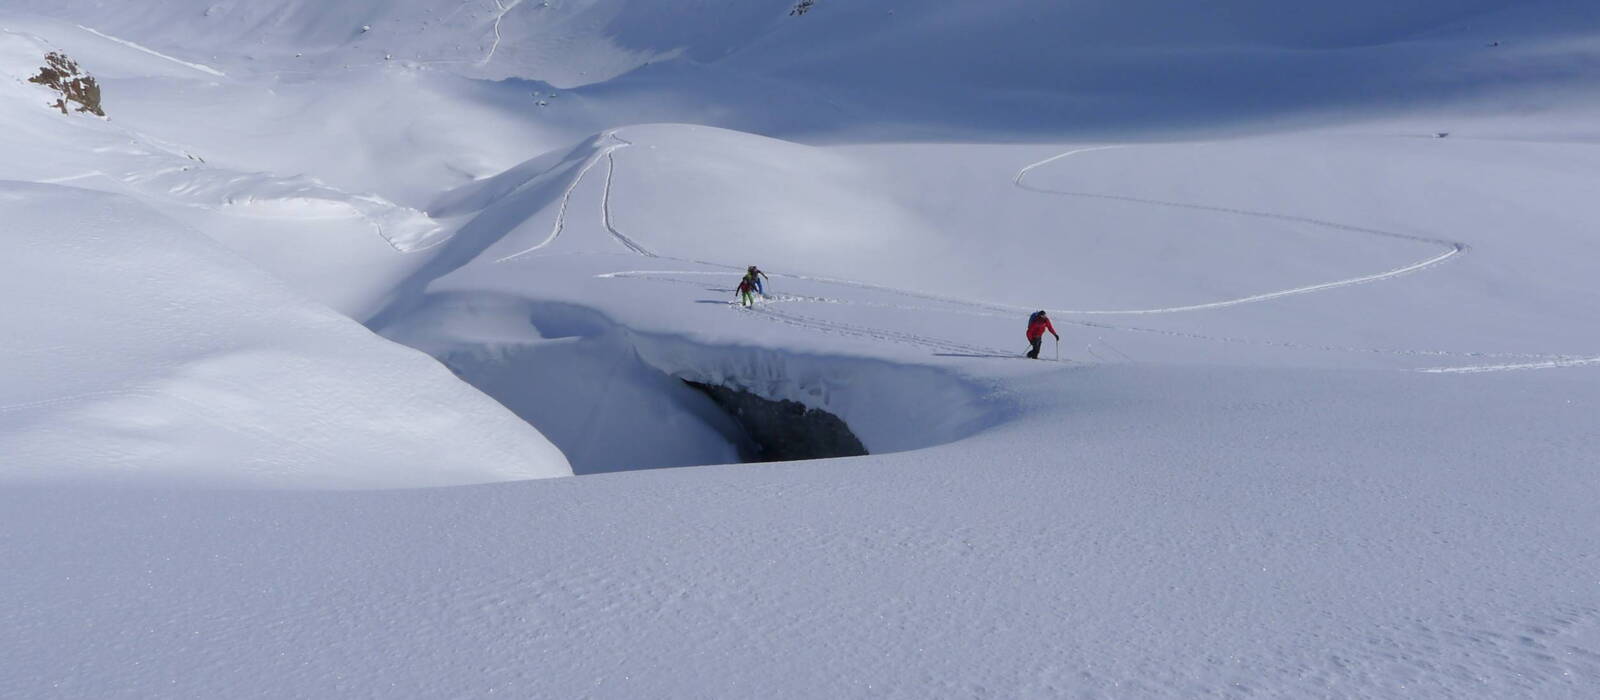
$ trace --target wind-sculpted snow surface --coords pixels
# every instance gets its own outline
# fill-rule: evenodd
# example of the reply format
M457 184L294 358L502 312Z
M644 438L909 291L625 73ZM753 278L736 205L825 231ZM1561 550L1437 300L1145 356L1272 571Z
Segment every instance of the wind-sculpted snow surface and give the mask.
M400 205L382 196L344 189L304 173L276 174L211 149L210 139L256 110L235 104L197 104L189 89L210 93L232 89L212 82L217 77L140 51L68 23L0 18L0 38L0 110L8 128L0 134L0 178L68 185L128 195L207 234L292 282L302 291L349 314L361 315L388 292L385 281L401 275L405 264L386 256L435 246L447 233L442 224L415 208ZM105 79L115 114L111 121L86 118L62 119L39 108L48 93L27 81L49 52L65 49ZM176 141L147 133L141 127L182 122L189 118L213 128L187 131ZM370 272L379 282L368 287L324 274L347 276L352 268ZM150 102L178 112L147 121ZM315 246L318 255L305 256L302 246ZM205 117L214 108L219 118ZM271 147L280 154L290 149Z
M0 697L1213 697L1600 698L1599 476L1600 361L1594 242L1600 5L1583 0L1356 0L1349 2L1106 0L821 0L795 16L793 0L151 0L11 0L0 17L0 180L0 267L7 334L0 348ZM749 456L746 426L686 381L834 415L869 455L783 464L717 465ZM58 49L100 80L109 120L49 109L49 92L25 81ZM1026 316L1042 307L1055 319L1042 362L1022 359ZM732 302L750 264L768 275L749 308ZM347 490L521 480L577 472L577 478L377 492Z
M1444 377L1413 374L1243 369L1122 367L1050 373L1017 393L1022 419L969 440L929 450L834 461L667 470L471 488L352 494L120 492L108 489L0 489L0 592L4 597L0 694L13 697L512 695L518 697L1227 697L1588 698L1600 687L1600 603L1596 596L1592 407L1600 397L1600 372Z
M567 461L542 436L491 401L462 385L425 356L385 343L349 320L302 298L208 240L126 199L56 185L0 184L0 215L15 232L0 274L12 282L0 320L11 332L0 353L7 370L0 392L0 482L179 483L263 487L338 488L444 485L568 475Z

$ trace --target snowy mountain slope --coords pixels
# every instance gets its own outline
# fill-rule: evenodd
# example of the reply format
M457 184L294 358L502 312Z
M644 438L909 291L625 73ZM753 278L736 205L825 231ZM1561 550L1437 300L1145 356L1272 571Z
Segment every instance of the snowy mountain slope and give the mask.
M1127 134L1133 126L1193 130L1220 122L1254 121L1268 115L1303 114L1309 119L1487 100L1521 108L1549 108L1547 97L1564 89L1563 101L1587 102L1596 58L1591 44L1580 39L1600 28L1600 13L1583 0L1380 1L1289 6L1264 0L1196 4L1099 0L1063 3L927 1L901 7L885 2L826 2L802 16L789 16L790 0L708 0L667 4L638 0L561 0L546 2L471 0L444 8L433 2L278 2L174 0L136 7L96 0L20 0L14 7L63 17L246 74L269 73L286 63L313 73L367 71L390 62L474 77L532 79L565 89L593 84L568 96L615 103L625 111L595 110L590 115L639 110L627 122L687 121L761 132L891 138L894 132L862 122L866 113L913 133L993 138L995 130L1059 135L1072 130ZM783 110L748 110L753 88L788 102ZM588 133L619 124L589 123Z
M980 379L913 364L933 359L892 352L882 359L886 337L868 333L851 343L841 342L834 324L792 326L794 317L776 309L777 300L740 318L721 298L685 300L684 292L718 282L691 282L627 303L617 293L637 288L594 276L617 259L556 258L502 267L494 274L443 280L401 319L378 327L385 336L432 354L458 374L536 426L562 450L579 474L657 467L736 462L750 450L750 440L726 412L683 384L684 380L740 389L771 400L795 402L840 417L871 454L913 450L965 438L1003 419L1012 407L987 378ZM919 351L972 352L971 347L906 333L899 338ZM523 281L534 276L549 292L532 292ZM605 298L606 313L581 305ZM709 273L726 278L725 269Z
M740 462L741 430L706 397L637 358L624 330L588 309L489 295L437 295L398 326L386 329L386 336L433 354L462 378L480 388L549 437L579 474L636 469L643 465L662 467Z
M229 162L190 140L173 141L133 128L122 117L123 95L162 94L166 74L176 72L190 76L174 84L215 88L214 77L57 22L6 20L0 39L5 79L0 79L0 111L9 127L0 137L0 144L10 156L0 163L0 177L86 187L130 196L203 231L335 307L354 314L376 302L409 264L396 253L409 247L425 245L443 229L419 211L370 194L352 193L296 171L283 175L253 169L253 163ZM64 50L98 78L100 66L109 66L112 77L101 81L110 120L68 117L40 109L49 92L26 79L38 73L45 52ZM368 269L377 281L372 287L348 284L350 269ZM309 258L300 251L312 245L319 254ZM67 39L60 43L35 31Z
M330 186L357 194L372 193L417 208L446 184L489 175L517 162L499 152L508 147L537 150L553 146L542 129L483 101L463 81L437 76L418 67L386 66L387 70L364 72L336 71L326 77L310 71L284 70L267 77L222 73L212 68L153 53L154 49L72 23L6 13L0 22L13 35L25 35L74 57L101 81L109 101L112 122L139 139L181 148L222 169L275 172L287 177L309 175ZM20 44L6 73L19 74L34 67L36 47ZM463 138L447 126L463 122L476 123L483 134L500 141L491 149L477 139Z
M1050 373L1023 391L1024 419L965 443L869 459L656 471L487 487L378 493L195 493L20 489L0 490L0 528L29 565L0 578L11 607L0 649L14 662L0 689L19 696L292 695L746 696L1249 697L1584 698L1599 679L1600 613L1594 591L1592 411L1600 392L1594 371L1442 378L1415 374L1130 367ZM107 518L71 517L85 507ZM1053 407L1073 404L1070 422Z
M139 128L155 128L179 97L200 103L199 115L173 121L197 140L225 145L224 161L300 163L332 177L399 192L441 220L410 213L416 227L376 225L381 238L412 257L376 254L350 204L375 200L310 182L293 184L190 167L126 169L110 185L168 208L310 291L364 318L380 308L377 325L395 323L441 275L452 273L454 288L473 289L486 263L532 262L529 256L623 250L642 255L723 261L778 260L850 320L828 321L773 307L786 326L877 338L875 308L894 308L907 337L961 336L938 341L945 348L991 351L1003 318L1042 304L1081 312L1087 327L1139 346L1122 357L1233 360L1256 345L1292 363L1331 353L1340 360L1416 366L1443 357L1478 358L1504 352L1532 362L1582 360L1584 335L1547 343L1519 328L1498 325L1474 334L1477 318L1452 319L1441 339L1411 334L1412 316L1351 345L1339 341L1372 305L1335 303L1337 311L1286 315L1273 311L1241 325L1209 314L1214 307L1234 316L1288 297L1333 297L1389 287L1456 256L1467 242L1436 231L1428 220L1468 199L1496 202L1495 188L1471 186L1447 198L1419 192L1370 219L1372 197L1392 197L1394 182L1435 176L1432 166L1373 180L1390 189L1357 186L1393 151L1380 139L1364 141L1366 157L1288 175L1269 160L1301 147L1314 163L1326 149L1287 141L1210 147L1227 173L1189 155L1196 147L1137 146L1110 151L1070 148L865 148L828 152L702 128L632 127L644 145L605 135L559 157L562 150L425 204L421 193L486 167L484 161L447 176L416 168L416 152L438 154L472 141L480 152L520 126L463 138L459 131L426 138L422 149L373 147L281 149L291 132L260 134L252 124L291 123L288 109L236 127L200 129L209 108L252 114L266 92L305 90L288 104L345 104L330 111L393 135L363 104L412 80L409 68L332 75L282 70L299 82L261 92L249 83L231 84L227 72L59 23L49 29L113 68L110 80L181 81L131 104ZM1279 32L1278 41L1301 47L1393 41L1422 32L1451 31L1484 5L1450 13L1418 7L1374 23L1374 14L1353 14L1338 41ZM650 269L607 263L588 267L595 280L570 289L604 288L714 272L716 268ZM495 289L529 298L608 306L610 296L495 281ZM949 12L912 21L906 35L926 39L962 18L1014 23L1019 15L1009 9L973 16ZM1511 305L1497 318L1529 317L1531 326L1561 329L1591 301L1566 294L1554 305L1556 324ZM943 296L931 310L888 301L861 308L834 302L875 285L885 295ZM178 192L267 214L232 221L163 200ZM650 304L648 313L625 311L629 322L681 334L676 309ZM1128 45L1194 44L1174 35L1137 29L1130 13ZM483 96L450 88L473 115L510 114ZM1123 311L1156 312L1163 320L1139 325L1091 320ZM1250 22L1229 23L1244 35L1204 35L1207 42L1253 45ZM24 171L13 176L96 184L102 176ZM102 161L105 148L75 149L53 124L54 140L30 138L67 154L87 150ZM185 152L135 130L157 160ZM1580 155L1571 165L1529 170L1532 179L1558 182L1561 167L1587 167ZM351 221L338 243L312 231L340 218ZM1572 211L1579 198L1560 193L1536 210ZM429 128L403 124L401 132L432 134L461 116L449 116ZM1574 16L1575 5L1547 5L1545 17ZM524 147L552 137L557 131L523 132ZM583 10L623 15L620 6L590 2ZM1519 157L1509 145L1487 151L1496 161ZM208 103L195 89L202 84L218 87ZM1452 309L1475 309L1471 290ZM1089 343L1068 355L1103 355ZM318 251L308 263L296 250L306 245ZM1485 208L1464 210L1462 218L1480 220ZM671 43L674 30L665 27L654 39ZM768 342L808 343L777 333ZM1434 146L1398 141L1409 152ZM60 155L16 162L61 162ZM293 24L298 9L274 20Z
M450 195L437 209L456 215L481 207L432 268L413 278L415 294L447 272L456 291L485 282L497 292L609 307L615 298L630 327L679 332L694 300L669 286L701 279L731 297L728 267L743 261L776 261L778 308L861 316L858 323L926 323L969 347L985 347L1015 332L979 319L1011 319L1041 306L1054 309L1060 322L1093 324L1088 332L1125 331L1142 360L1260 361L1249 345L1289 348L1289 363L1334 351L1334 365L1430 366L1490 352L1552 357L1593 356L1597 350L1583 322L1600 303L1586 283L1587 220L1597 215L1579 174L1597 167L1590 148L1568 145L1394 135L1383 130L1193 144L1083 147L882 146L818 150L696 126L630 127ZM608 255L582 267L611 285L569 274L575 253ZM720 316L688 326L728 342L749 332L722 333ZM811 297L794 297L796 283L806 284Z
M10 326L46 329L9 342L0 441L0 541L2 613L0 696L404 695L1170 697L1592 697L1600 686L1600 599L1593 582L1599 287L1592 281L1596 9L1578 0L1294 4L1264 2L830 2L791 18L789 1L660 3L631 0L306 2L15 0L1 36L0 176L20 180L1 219L12 248ZM802 463L705 467L745 455L751 434L686 380L825 411L844 421L870 456ZM110 122L52 112L26 78L53 46L104 78ZM463 488L343 493L193 490L201 485L329 487L463 484L564 473L690 467ZM1021 361L1023 319L1041 306L1053 312L1064 363ZM739 272L754 262L771 274L769 295L747 310L729 304ZM277 283L150 211L181 221L283 280ZM54 486L10 458L35 456ZM377 335L299 297L323 300Z
M6 481L189 482L214 485L335 488L416 486L547 477L571 473L564 458L533 430L482 396L461 385L427 358L383 342L344 317L307 301L197 234L185 230L126 199L58 186L7 183L0 198L12 243L4 274L10 283L4 323L15 331L6 344L5 406L0 407L0 477Z
M1108 149L879 146L824 151L702 127L659 125L616 130L445 196L433 211L471 220L373 324L390 337L427 351L546 431L586 471L685 464L734 448L701 401L662 379L707 377L836 412L861 431L872 450L917 448L961 438L1008 415L1005 404L978 399L1004 370L972 361L1015 354L1016 320L1037 305L1054 307L1069 360L1410 368L1585 365L1600 355L1582 319L1596 303L1593 292L1562 292L1582 278L1587 203L1566 173L1592 168L1587 151L1543 145L1332 133L1253 141ZM774 296L746 315L726 308L740 259L785 261L796 268L772 268ZM840 353L943 368L956 376L856 370ZM1505 182L1549 183L1517 197L1522 209L1500 212ZM1503 265L1538 261L1542 272L1509 282ZM1499 244L1501 223L1525 227L1514 251ZM987 207L963 208L927 195L955 191ZM905 425L870 429L875 416L914 415ZM931 402L951 417L946 426L916 409ZM1529 227L1526 208L1562 213ZM562 386L560 402L541 401L538 387ZM1476 163L1500 163L1502 171L1488 176L1471 167ZM754 378L771 374L789 381L765 386ZM1050 298L1079 300L1077 308L1041 302ZM658 356L662 343L691 351ZM654 443L606 441L609 433ZM896 398L856 405L879 392ZM924 397L912 385L941 387Z

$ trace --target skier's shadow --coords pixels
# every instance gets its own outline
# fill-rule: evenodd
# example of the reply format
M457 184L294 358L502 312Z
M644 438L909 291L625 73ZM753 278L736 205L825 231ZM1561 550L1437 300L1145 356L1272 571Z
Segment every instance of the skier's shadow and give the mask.
M1015 355L1003 354L979 354L957 353L933 353L933 356L942 357L982 358L1008 358L1023 357L1024 355L1020 353Z

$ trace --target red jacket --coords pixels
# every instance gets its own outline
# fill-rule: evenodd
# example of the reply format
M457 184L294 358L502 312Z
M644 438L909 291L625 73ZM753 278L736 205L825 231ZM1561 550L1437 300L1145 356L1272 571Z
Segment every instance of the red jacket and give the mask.
M1041 338L1047 329L1053 335L1058 335L1048 317L1044 316L1039 316L1030 321L1027 331L1027 337L1030 341Z

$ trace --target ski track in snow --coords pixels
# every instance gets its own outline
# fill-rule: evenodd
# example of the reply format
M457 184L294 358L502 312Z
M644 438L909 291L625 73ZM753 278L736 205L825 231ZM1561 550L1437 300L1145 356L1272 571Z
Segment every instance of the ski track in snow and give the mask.
M565 228L567 213L572 195L588 173L603 158L609 159L614 150L632 145L632 144L616 136L615 132L606 132L605 137L617 142L606 147L589 158L563 193L552 230L548 237L539 243L522 251L496 259L494 263L505 263L532 253L546 247L559 238ZM609 211L609 185L610 177L608 173L608 190L602 202L603 213ZM629 247L644 255L654 256L631 245ZM619 233L615 234L624 240L626 246L629 241ZM607 228L610 229L608 213L606 213ZM614 159L610 161L614 167Z
M1593 365L1600 365L1600 355L1591 357L1559 357L1537 362L1491 365L1424 368L1416 371L1438 374L1461 374L1498 372L1575 367Z
M838 298L803 295L775 294L766 297L749 310L770 320L816 331L840 335L920 346L940 351L1011 357L1021 354L985 347L975 346L933 336L907 333L834 321L775 310L769 305L791 302L841 305L914 311L949 312L975 314L957 309L939 309L873 302L852 301ZM670 275L686 275L726 277L734 276L738 272L686 271L623 271L596 275L604 279L634 278L702 286L699 282L674 278ZM795 279L811 279L797 275L773 273L773 277ZM999 313L976 312L976 315L1002 317ZM1015 314L1007 313L1002 316L1008 318Z
M499 12L495 18L493 26L494 41L480 65L485 67L492 60L502 40L500 26L504 16L517 6L521 4L522 0L513 0L508 6L500 0L494 0Z
M0 413L4 413L48 407L68 404L97 399L131 397L151 398L157 396L154 392L134 390L109 390L103 391L89 392L14 404L0 405Z
M1439 245L1448 249L1443 253L1406 266L1373 274L1219 301L1161 308L1116 310L1060 310L1057 314L1082 316L1167 314L1222 308L1323 291L1384 280L1433 267L1467 250L1464 242L1399 233L1286 214L1114 195L1049 190L1026 184L1025 177L1037 168L1083 153L1125 148L1112 145L1075 149L1023 166L1012 182L1022 189L1045 194L1102 199L1299 223L1350 232ZM771 309L766 304L779 303L839 304L938 313L948 313L1009 318L1033 308L971 300L850 280L791 273L771 273L776 277L857 288L956 307L935 308L799 295L779 295L751 310L770 320L816 331L926 347L943 351L1006 356L1016 354L943 339L825 320ZM1081 327L1164 335L1202 341L1317 351L1423 357L1493 358L1524 361L1489 365L1411 369L1427 373L1481 373L1600 365L1600 357L1528 353L1508 353L1322 345L1213 335L1070 319L1057 319ZM629 249L643 256L660 258L617 230L610 216L611 184L615 169L614 150L633 144L609 132L608 136L622 142L603 151L609 165L602 203L602 220L607 231ZM724 276L732 273L697 270L628 270L596 275L605 279L634 278L697 284L674 276ZM1125 362L1133 359L1098 337L1102 346ZM558 217L558 231L532 251L555 239L565 215L566 196ZM1084 349L1098 360L1110 362L1089 343Z
M1199 341L1311 351L1441 358L1453 357L1483 359L1526 360L1530 362L1486 366L1475 371L1527 369L1587 364L1584 357L1541 353L1507 353L1426 349L1384 348L1306 343L1216 335L1087 320L1055 319L1059 323L1093 329L1151 334ZM946 307L853 300L837 297L785 294L773 294L767 303L813 303L889 309L913 312L954 314L990 318L1013 319L1021 308L1001 308L985 302L971 302L876 286L784 273L770 273L777 279L797 279L870 288L872 291L950 305ZM595 277L608 279L629 278L697 286L704 284L687 277L733 277L735 272L692 270L635 270L599 274ZM1108 343L1097 337L1099 345L1126 362L1132 359ZM1087 352L1098 359L1107 360L1091 348L1086 348ZM1467 371L1475 368L1451 368L1450 371ZM1430 368L1422 371L1438 372L1441 368Z
M55 178L48 178L37 180L37 182L48 184L62 184L95 177L103 177L120 182L120 181L108 174L100 171L89 172Z
M107 40L168 61L198 71L217 77L226 77L225 73L205 65L185 61L166 55L144 46L130 41L111 36L84 25L75 25L80 29Z
M1175 313L1219 308L1265 301L1291 296L1323 291L1393 278L1437 265L1465 251L1467 247L1465 243L1356 226L1306 217L1225 207L1117 195L1051 190L1026 184L1025 177L1039 167L1080 154L1122 148L1126 146L1099 146L1078 149L1059 154L1023 167L1013 181L1014 185L1028 191L1051 195L1099 199L1173 208L1178 208L1304 224L1337 230L1439 245L1449 249L1442 254L1402 267L1373 274L1219 301L1161 308L1118 310L1062 310L1057 313L1077 315L1137 315Z
M229 209L238 206L246 210L257 204L284 204L299 201L311 201L342 209L348 217L363 220L387 245L404 255L427 250L447 242L452 236L435 236L440 230L439 225L416 239L427 243L414 246L403 244L385 228L382 213L367 209L407 209L374 194L355 194L329 186L314 178L300 178L305 184L296 183L296 178L284 178L264 173L231 172L229 187L217 188L199 187L187 188L159 184L161 178L195 168L206 168L204 159L197 167L189 148L142 132L113 125L111 129L124 135L130 144L95 148L96 152L110 152L139 158L139 164L117 173L95 170L59 177L38 179L41 183L64 184L97 177L109 180L117 187L131 187L153 198L188 208L246 216L259 216ZM249 185L263 182L279 185L293 182L295 193L258 196L249 193ZM78 24L81 29L120 43L128 43L100 33ZM166 59L181 62L162 55Z
M616 168L614 153L617 148L632 146L633 143L618 136L613 132L610 136L623 144L607 150L605 154L608 164L604 190L602 198L601 215L603 226L611 235L625 246L637 254L647 257L659 257L622 233L614 226L611 215L611 196Z
M1020 352L1012 353L992 348L974 346L935 337L890 330L884 328L863 326L779 311L759 305L749 309L769 319L793 326L836 335L842 335L911 345L949 352L973 354L1007 356L1021 356Z

